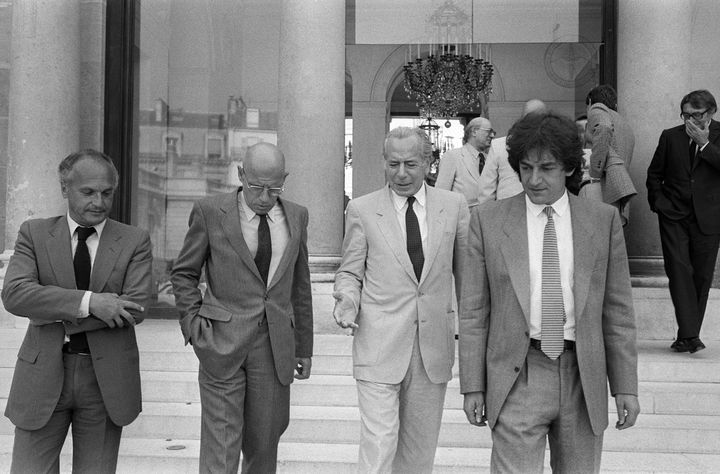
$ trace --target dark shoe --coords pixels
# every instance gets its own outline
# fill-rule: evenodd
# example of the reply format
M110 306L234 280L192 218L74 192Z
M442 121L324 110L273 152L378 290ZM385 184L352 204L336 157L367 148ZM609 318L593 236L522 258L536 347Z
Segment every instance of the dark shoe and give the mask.
M694 337L692 338L686 339L688 343L689 349L688 349L690 353L694 353L698 351L706 348L706 347L699 337Z
M689 352L690 350L689 338L682 338L684 339L677 338L670 347L675 351L678 352Z

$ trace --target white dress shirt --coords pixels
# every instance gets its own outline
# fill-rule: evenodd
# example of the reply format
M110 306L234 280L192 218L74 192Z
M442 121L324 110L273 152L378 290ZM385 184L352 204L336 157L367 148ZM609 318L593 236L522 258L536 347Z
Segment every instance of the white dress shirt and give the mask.
M575 313L573 292L574 262L572 224L568 195L566 191L552 206L554 211L553 216L557 237L558 251L560 263L560 274L566 320L564 327L564 339L575 341ZM530 338L541 339L542 303L542 261L544 228L547 222L547 216L544 211L546 205L535 204L526 196L526 208L529 258L530 284L531 307L530 312Z
M94 264L95 256L96 256L101 234L107 221L103 220L100 224L93 226L95 229L95 233L88 237L86 241L91 262L91 274ZM80 225L71 218L68 212L67 218L71 240L71 247L73 258L77 247L78 241L76 230ZM79 317L84 318L89 316L89 304L92 291L86 290L83 296L79 310Z
M413 205L413 210L417 216L422 241L423 255L427 255L427 219L426 196L426 190L424 182L421 188L414 194L415 202ZM405 243L407 241L406 221L405 218L407 207L407 197L398 195L391 188L391 195L396 213L396 217L400 226Z
M278 200L266 215L271 237L272 253L268 274L268 284L270 284L277 269L290 237L289 229L283 209ZM244 198L244 194L242 191L238 193L240 221L244 240L251 254L254 258L257 252L258 244L258 227L260 222L260 218L249 206Z

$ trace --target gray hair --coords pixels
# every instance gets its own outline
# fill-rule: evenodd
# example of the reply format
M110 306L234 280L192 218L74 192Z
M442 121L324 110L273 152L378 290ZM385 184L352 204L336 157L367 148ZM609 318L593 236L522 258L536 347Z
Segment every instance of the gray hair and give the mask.
M388 144L391 139L403 139L412 137L416 137L416 149L418 153L425 162L430 162L432 158L432 146L426 133L422 129L411 127L398 127L389 131L385 139L383 146L383 155L386 160L388 158L387 154Z

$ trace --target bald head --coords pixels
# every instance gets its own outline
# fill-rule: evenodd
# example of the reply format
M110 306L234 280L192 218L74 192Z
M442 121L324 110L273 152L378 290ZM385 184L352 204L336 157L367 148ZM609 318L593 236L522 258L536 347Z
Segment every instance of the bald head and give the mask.
M544 102L538 99L531 99L526 102L523 109L523 117L529 114L534 113L543 113L543 114L548 112L548 108Z
M256 214L266 214L274 205L280 195L283 191L285 178L288 174L285 170L285 161L283 153L274 145L267 143L259 143L247 149L243 164L239 168L239 176L243 186L243 194L246 202Z

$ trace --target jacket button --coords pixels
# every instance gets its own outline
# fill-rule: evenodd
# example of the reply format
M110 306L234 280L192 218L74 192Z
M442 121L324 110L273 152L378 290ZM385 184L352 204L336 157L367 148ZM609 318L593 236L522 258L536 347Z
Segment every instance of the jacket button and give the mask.
M520 371L520 368L519 367L515 367L514 370L516 373Z

